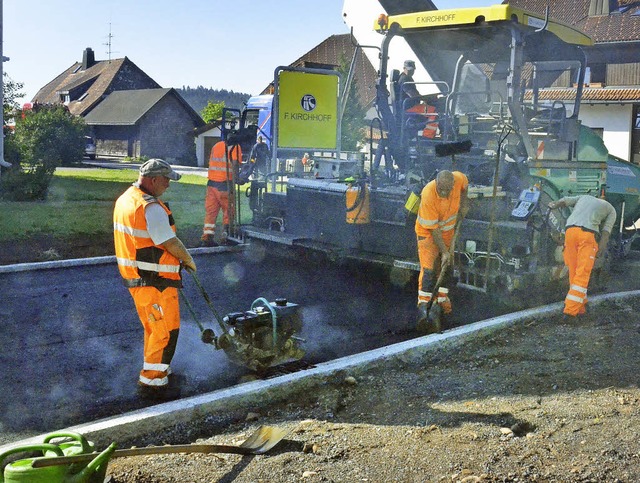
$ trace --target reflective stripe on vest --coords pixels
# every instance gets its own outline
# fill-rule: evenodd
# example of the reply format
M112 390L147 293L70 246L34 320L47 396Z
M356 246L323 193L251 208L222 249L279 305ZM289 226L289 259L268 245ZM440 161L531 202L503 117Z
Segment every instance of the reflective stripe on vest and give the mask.
M114 211L114 237L116 258L121 276L127 280L145 279L146 285L155 286L154 281L160 282L158 286L164 286L161 280L180 280L180 261L163 248L154 244L147 230L145 214L145 207L151 203L159 203L168 215L171 228L175 232L175 226L171 212L163 202L152 196L147 194L136 186L132 186L118 198Z
M431 106L426 106L426 112L431 115L426 115L427 123L423 130L422 136L431 139L435 138L439 125L437 121L437 116L435 107Z
M226 149L226 144L224 141L220 141L215 144L211 152L208 169L208 180L216 182L224 182L229 179L228 175L230 171L231 167L227 168ZM229 156L229 160L234 161L241 160L242 154L241 150L239 146L234 146L230 149Z
M435 227L435 225L443 231L449 231L455 227L455 222L457 218L457 213L442 221L434 220L424 220L422 217L418 216L417 221L421 226L426 227Z
M423 189L421 193L421 200L415 225L415 230L418 237L432 237L431 233L433 229L439 229L444 233L454 229L461 201L462 192L467 189L468 183L466 176L462 173L454 171L454 185L452 191L447 198L442 198L437 194L436 185L436 180L430 181Z

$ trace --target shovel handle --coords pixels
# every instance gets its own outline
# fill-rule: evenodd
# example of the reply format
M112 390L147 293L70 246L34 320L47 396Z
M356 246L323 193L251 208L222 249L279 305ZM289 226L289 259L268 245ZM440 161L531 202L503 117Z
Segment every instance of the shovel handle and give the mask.
M202 444L164 445L116 450L111 453L110 458L163 454L190 453L222 453L246 455L255 454L262 454L268 451L280 442L288 434L286 430L268 426L261 426L238 446L232 445ZM32 464L33 468L92 461L96 457L97 453L69 456L63 456L35 459Z
M111 454L110 458L126 457L163 454L192 453L226 453L246 455L251 454L260 454L254 450L237 446L226 445L196 444L187 444L183 445L155 446L116 450ZM53 457L37 459L33 461L32 466L34 468L77 463L83 463L91 461L99 454L96 453L80 455Z
M438 290L443 281L446 271L451 263L452 263L455 251L455 247L457 240L462 219L458 219L454 227L454 234L452 238L451 244L449 248L450 257L448 261L445 265L441 267L440 273L432 291L433 291L431 298L427 304L427 314L432 306L437 295Z

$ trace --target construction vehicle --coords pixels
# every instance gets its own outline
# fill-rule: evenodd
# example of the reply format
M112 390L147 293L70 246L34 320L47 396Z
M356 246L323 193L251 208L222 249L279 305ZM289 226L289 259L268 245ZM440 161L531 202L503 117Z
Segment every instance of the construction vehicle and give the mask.
M627 230L640 216L640 167L609 155L600 136L579 121L580 102L587 60L581 46L591 45L591 39L582 32L549 18L505 5L496 6L381 15L370 22L381 37L376 105L378 117L372 121L371 163L355 163L355 173L340 173L335 176L285 177L280 191L253 183L248 192L254 216L252 226L243 228L248 237L280 243L292 248L324 251L334 260L352 259L386 265L400 269L419 270L414 229L415 216L409 208L421 188L442 169L464 171L470 182L471 209L461 228L455 260L459 286L505 295L511 303L523 299L515 296L534 287L533 294L562 276L562 233L569 211L547 211L547 203L568 195L589 194L606 198L617 209L618 219L610 245L612 260L628 254L637 230ZM397 85L398 72L388 68L388 50L396 38L403 38L433 79L416 109L403 104ZM372 144L379 137L377 149Z

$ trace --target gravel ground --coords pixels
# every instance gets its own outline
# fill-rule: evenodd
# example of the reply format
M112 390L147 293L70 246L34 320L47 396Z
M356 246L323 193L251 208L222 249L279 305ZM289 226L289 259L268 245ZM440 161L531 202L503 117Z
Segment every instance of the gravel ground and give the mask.
M386 365L355 373L338 375L314 391L308 391L281 404L256 407L242 420L214 431L196 442L238 444L262 424L289 429L287 437L266 455L256 456L184 454L113 459L106 473L113 483L200 482L412 482L439 481L462 482L630 482L640 480L640 418L640 391L637 384L640 371L640 298L627 298L590 307L589 314L568 322L556 315L528 319L509 328L477 338L457 348L438 349L418 359L390 360ZM158 437L136 443L140 445L171 443ZM207 435L207 427L201 425L196 432Z

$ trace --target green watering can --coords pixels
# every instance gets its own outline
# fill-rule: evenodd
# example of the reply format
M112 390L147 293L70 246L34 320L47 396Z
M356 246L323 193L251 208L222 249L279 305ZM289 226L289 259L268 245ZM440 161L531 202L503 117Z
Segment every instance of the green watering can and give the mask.
M109 459L116 447L114 442L100 454L96 454L94 459L86 465L81 463L51 466L36 468L32 466L34 460L58 456L71 456L90 453L94 451L94 444L86 440L83 436L76 433L53 433L46 436L43 443L14 448L0 454L0 468L4 464L4 460L10 455L18 453L40 451L44 455L40 457L21 459L7 464L4 470L4 476L0 475L0 483L103 483ZM53 445L50 441L57 438L69 438L73 440Z

